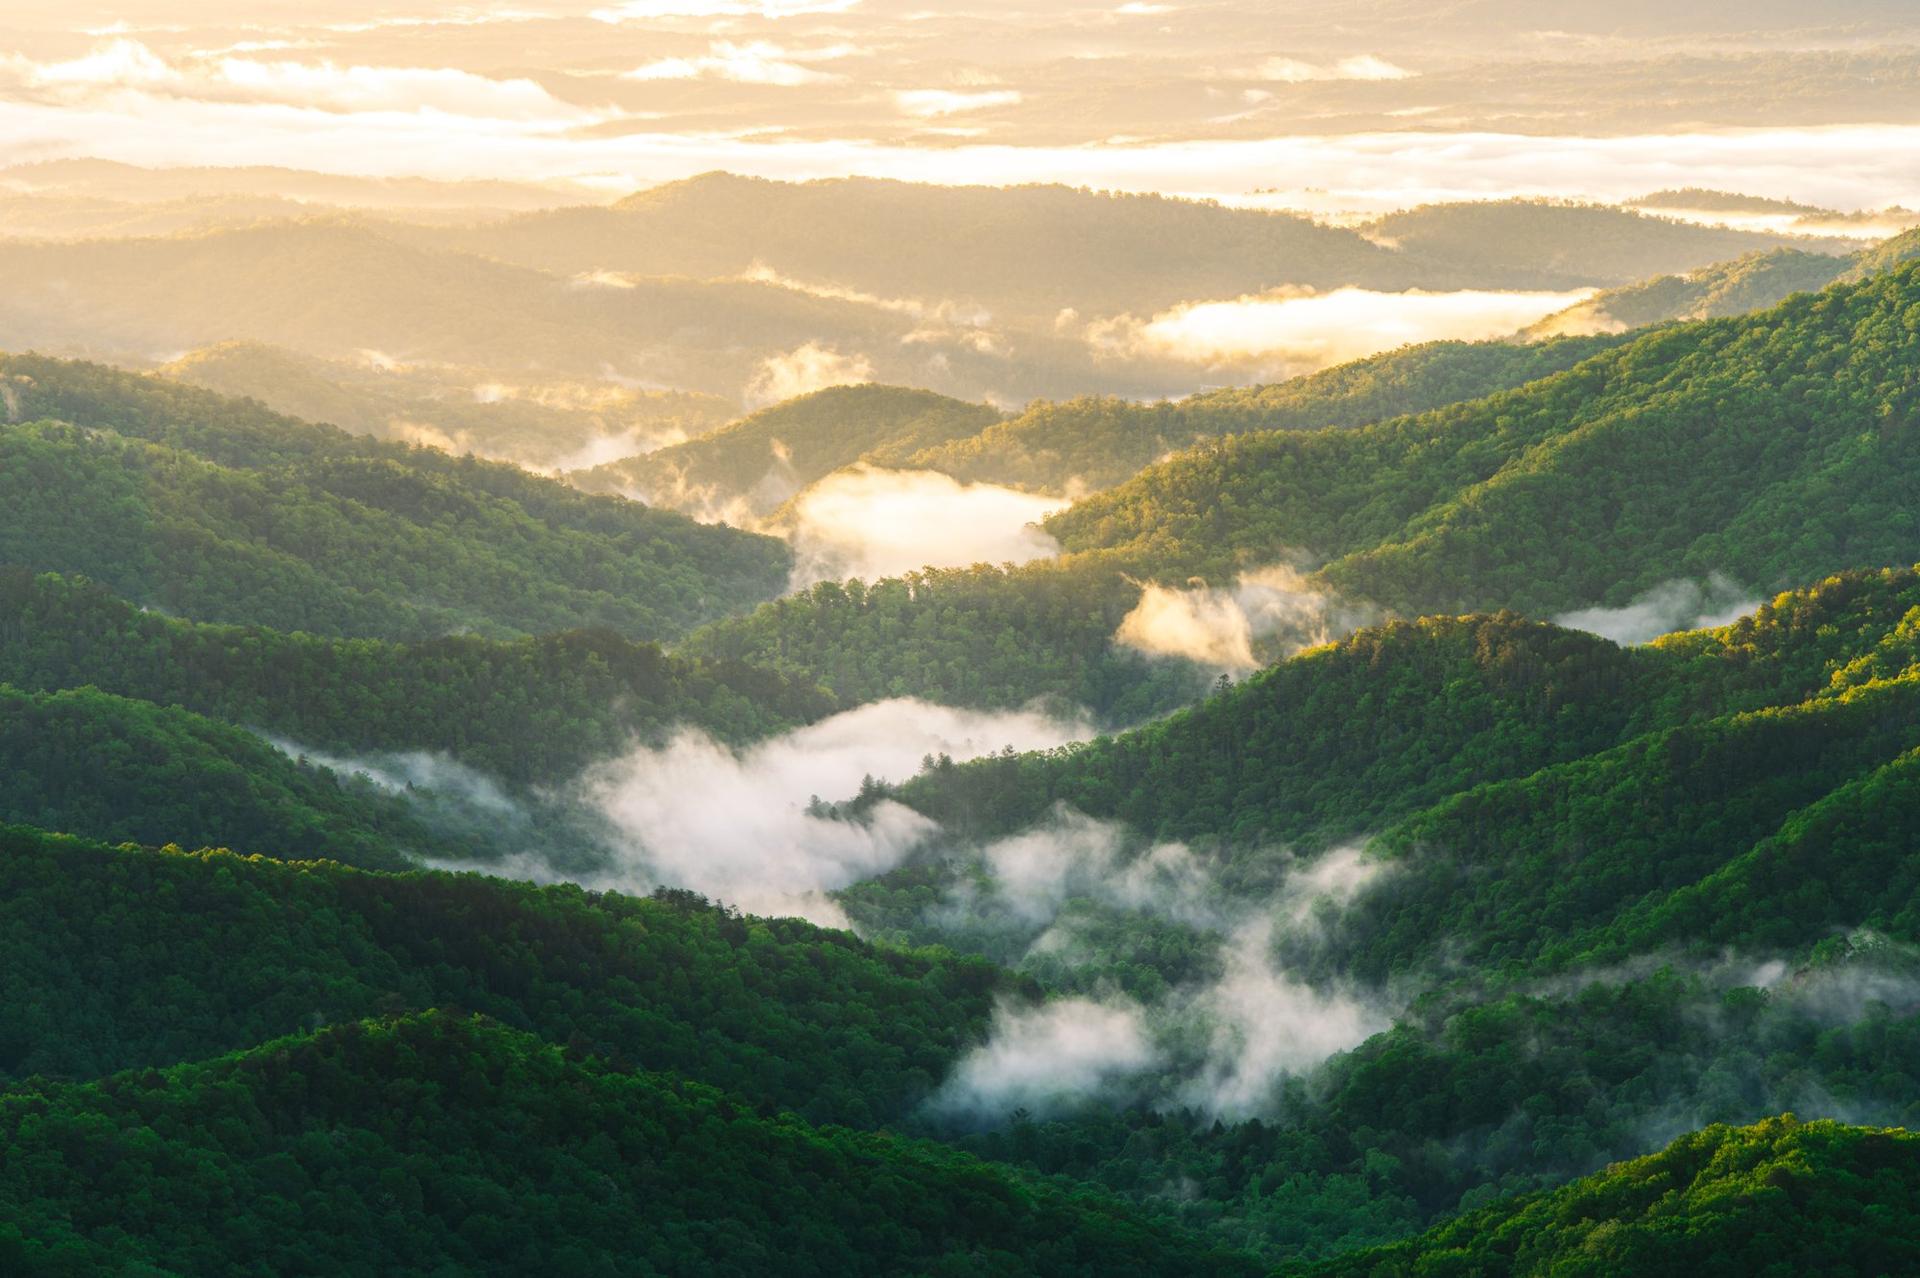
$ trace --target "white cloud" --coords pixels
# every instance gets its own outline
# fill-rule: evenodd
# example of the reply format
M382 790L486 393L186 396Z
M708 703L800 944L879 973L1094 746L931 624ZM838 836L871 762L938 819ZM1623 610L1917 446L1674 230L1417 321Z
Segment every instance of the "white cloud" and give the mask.
M1067 997L1033 1007L1000 1006L995 1012L988 1042L965 1055L931 1104L935 1111L979 1121L1001 1121L1017 1108L1041 1116L1061 1111L1134 1080L1161 1061L1160 1054L1149 1038L1144 1010L1125 999L1102 1001Z
M815 50L787 50L767 41L745 43L715 42L704 56L661 59L624 73L621 78L636 81L712 78L743 83L790 87L837 80L841 77L812 69L802 63L836 59L854 52L848 45Z
M789 353L768 357L745 389L746 399L751 407L765 406L835 386L864 384L873 381L874 369L863 355L842 353L831 347L810 341Z
M1021 93L1014 90L959 91L938 89L898 90L893 95L894 104L904 115L927 118L1017 104L1023 99Z
M1060 507L1062 501L986 484L964 484L940 473L887 471L861 467L838 472L804 491L794 503L791 539L796 555L795 588L817 581L855 576L870 579L928 567L956 567L981 563L1022 563L1058 554L1058 544L1034 524Z
M891 801L882 802L862 821L838 820L808 811L812 798L838 799L853 796L865 778L904 780L918 771L924 756L946 754L960 761L1011 746L1021 750L1046 748L1091 735L1089 725L1031 712L978 713L906 699L867 705L742 750L729 749L696 730L683 729L664 746L643 748L593 770L581 785L582 794L612 825L620 851L616 864L595 882L602 886L631 886L661 882L695 889L760 913L796 913L833 925L845 920L825 894L894 867L936 828L930 819Z
M1282 564L1241 574L1231 589L1194 586L1181 590L1148 583L1136 608L1128 613L1114 635L1116 643L1150 654L1181 657L1213 668L1232 671L1250 670L1261 664L1254 643L1279 637L1288 651L1330 641L1378 618L1377 610L1344 603L1309 585L1297 571Z
M1414 73L1373 55L1357 55L1344 58L1329 64L1313 63L1291 57L1277 56L1267 58L1248 72L1250 78L1287 83L1340 80L1387 81L1411 78Z
M1669 632L1724 626L1754 610L1761 601L1722 573L1712 573L1703 581L1679 579L1662 583L1643 593L1622 608L1594 608L1569 612L1553 618L1556 624L1597 634L1623 645L1640 645Z
M117 39L82 57L64 62L38 63L15 54L0 57L0 70L29 88L46 91L70 106L97 103L124 109L129 104L124 94L153 94L194 104L217 104L256 110L268 106L286 106L360 117L402 112L514 122L523 125L590 122L590 114L560 101L530 79L500 80L446 67L342 65L331 62L266 61L230 56L169 61L135 40Z
M753 17L776 19L807 15L844 13L857 7L861 0L627 0L617 5L591 11L592 18L609 24L656 19L728 17Z
M1276 374L1306 372L1408 344L1439 339L1481 340L1504 337L1592 295L1592 289L1567 292L1384 292L1348 287L1322 293L1302 289L1216 301L1186 303L1142 322L1128 318L1093 327L1089 336L1103 348L1123 356L1146 353L1212 366L1240 365Z

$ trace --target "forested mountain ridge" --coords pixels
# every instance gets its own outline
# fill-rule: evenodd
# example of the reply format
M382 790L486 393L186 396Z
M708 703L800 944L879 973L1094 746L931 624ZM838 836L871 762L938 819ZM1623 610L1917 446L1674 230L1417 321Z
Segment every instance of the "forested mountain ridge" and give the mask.
M984 963L946 953L882 949L797 920L745 918L681 891L644 899L444 872L370 873L333 864L107 846L19 827L0 828L0 945L7 950L0 978L0 1078L83 1077L198 1059L335 1021L454 1005L651 1069L680 1071L749 1099L796 1110L811 1120L870 1126L898 1120L930 1093L948 1062L983 1023L1006 978Z
M386 443L280 417L254 404L85 364L13 355L2 366L10 424L0 427L0 485L17 516L0 533L0 562L92 576L138 602L210 621L254 622L324 634L420 637L464 629L501 636L598 624L638 638L668 636L778 592L791 559L778 541L579 491L505 465Z
M182 620L138 609L94 583L0 567L0 681L38 692L93 685L110 692L276 733L307 747L347 753L435 750L515 784L553 784L569 779L586 765L680 724L693 724L721 741L744 742L823 717L837 707L833 698L815 686L727 660L677 657L606 631L577 631L506 641L461 634L410 643L339 638Z
M632 1073L491 1022L433 1014L372 1024L354 1023L202 1063L78 1084L24 1086L0 1095L0 1127L12 1155L0 1191L10 1221L0 1231L0 1261L36 1274L137 1266L146 1272L240 1273L266 1264L279 1271L320 1268L339 1274L516 1273L558 1269L569 1273L882 1275L915 1272L1052 1275L1128 1273L1253 1276L1258 1266L1142 1220L1108 1199L1038 1184L930 1143L818 1127L674 1076ZM181 1209L244 1202L247 1211Z
M1920 1213L1920 1139L1906 1129L1874 1130L1827 1122L1799 1123L1788 1117L1744 1128L1715 1127L1679 1139L1666 1149L1536 1197L1471 1212L1413 1241L1351 1255L1297 1272L1327 1277L1410 1278L1466 1272L1498 1278L1544 1275L1735 1275L1809 1273L1892 1274L1920 1265L1913 1237Z
M1530 385L1483 400L1348 431L1252 433L1205 445L1053 517L1046 524L1069 552L1111 548L1136 569L1169 580L1196 573L1224 579L1235 571L1305 551L1323 561L1317 579L1347 594L1410 613L1513 607L1544 614L1597 603L1620 604L1659 581L1718 572L1768 588L1845 567L1912 562L1920 553L1914 486L1920 482L1920 433L1910 428L1920 403L1911 357L1920 342L1920 265L1906 265L1875 279L1798 297L1762 314L1661 329Z
M1578 338L1534 343L1442 341L1405 347L1276 384L1205 392L1177 400L1143 404L1107 397L1085 397L1059 403L1041 402L970 437L924 448L897 464L939 471L964 481L987 482L1046 492L1097 491L1117 485L1159 459L1207 439L1257 430L1352 427L1486 396L1563 370L1612 344L1614 339Z
M1002 417L996 409L918 390L872 385L834 387L791 399L738 420L702 438L595 468L572 478L576 485L588 491L621 491L659 505L698 512L741 510L750 518L765 518L809 485L837 470L863 462L884 467L913 467L915 454L950 441L969 438Z

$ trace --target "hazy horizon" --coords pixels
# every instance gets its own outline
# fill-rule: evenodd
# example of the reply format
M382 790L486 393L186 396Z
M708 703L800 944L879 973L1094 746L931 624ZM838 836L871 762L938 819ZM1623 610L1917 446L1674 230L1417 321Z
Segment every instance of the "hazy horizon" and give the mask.
M1616 5L1597 15L1581 5L1488 0L1445 8L1386 0L1357 4L1145 3L1057 6L1006 2L935 8L861 0L616 0L501 6L351 3L324 6L129 3L74 9L30 0L0 18L0 165L89 156L159 167L268 164L329 174L538 184L578 202L716 170L788 180L857 175L959 184L1043 182L1213 198L1340 216L1438 201L1529 196L1620 202L1672 187L1704 187L1793 200L1849 212L1920 201L1920 15L1892 0L1851 0L1811 16L1785 4Z

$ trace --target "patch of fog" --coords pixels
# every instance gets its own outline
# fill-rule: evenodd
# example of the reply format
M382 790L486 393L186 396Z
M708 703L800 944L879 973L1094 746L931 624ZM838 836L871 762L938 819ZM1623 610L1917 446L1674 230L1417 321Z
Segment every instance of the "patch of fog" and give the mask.
M870 383L874 377L874 368L865 356L857 353L849 355L818 342L809 342L791 351L766 358L746 385L743 397L750 408L764 407L836 386Z
M1285 565L1275 565L1242 574L1230 589L1197 585L1181 590L1148 583L1138 604L1123 619L1114 636L1115 643L1149 654L1181 657L1211 668L1238 672L1263 665L1254 648L1271 640L1289 652L1331 641L1380 619L1380 612L1369 606L1343 601L1310 585L1298 571Z
M284 737L262 733L265 741L290 757L320 766L343 776L359 776L386 793L405 796L417 790L429 790L440 796L453 796L480 812L501 816L520 812L520 806L496 780L441 753L424 751L380 752L362 756L349 756L312 749Z
M615 840L610 862L589 887L643 888L662 883L689 888L759 913L797 914L828 925L845 926L845 915L825 894L895 867L936 829L931 820L893 801L882 801L857 820L820 813L814 799L850 796L869 778L903 780L917 772L926 756L943 754L962 761L1011 746L1018 750L1043 749L1092 736L1091 724L1032 712L973 712L903 699L864 706L743 749L730 748L693 729L683 729L661 747L642 747L592 770L578 788L579 798L602 816Z
M966 484L938 472L885 471L863 466L837 472L804 491L791 508L789 535L796 559L792 590L823 580L893 575L925 567L963 567L978 563L1024 563L1059 554L1058 542L1035 525L1062 505L1062 501L987 484Z
M1257 900L1234 896L1185 845L1162 843L1143 848L1123 828L1061 807L1039 826L981 849L978 874L959 883L927 917L935 927L975 933L1000 928L1032 937L1028 952L1073 963L1087 957L1068 911L1092 905L1175 922L1215 938L1219 976L1178 986L1150 1004L1114 992L998 1008L986 1042L964 1057L929 1105L934 1114L975 1123L1000 1121L1017 1108L1045 1116L1094 1101L1140 1100L1238 1119L1267 1110L1277 1084L1389 1027L1392 1011L1379 994L1304 982L1275 957L1281 937L1304 942L1338 926L1343 910L1384 871L1355 844L1288 867L1277 890ZM1049 1075L1054 1055L1071 1059L1071 1066Z
M1149 1032L1147 1011L1132 1000L1117 997L1101 1000L1077 997L1028 1006L1001 1005L995 1008L988 1042L965 1055L929 1105L934 1113L975 1123L998 1122L1018 1108L1042 1116L1074 1108L1093 1096L1108 1097L1141 1089L1147 1074L1165 1061Z
M1755 610L1761 600L1718 571L1701 580L1677 579L1657 584L1620 608L1593 608L1563 613L1553 618L1556 625L1600 635L1624 646L1639 645L1673 632L1724 626Z
M1235 299L1184 303L1144 321L1128 316L1089 326L1088 337L1098 351L1121 358L1159 357L1266 378L1294 376L1410 344L1442 339L1485 340L1505 337L1592 296L1595 290L1517 292L1469 290L1450 292L1384 292L1345 286L1325 293L1297 287Z

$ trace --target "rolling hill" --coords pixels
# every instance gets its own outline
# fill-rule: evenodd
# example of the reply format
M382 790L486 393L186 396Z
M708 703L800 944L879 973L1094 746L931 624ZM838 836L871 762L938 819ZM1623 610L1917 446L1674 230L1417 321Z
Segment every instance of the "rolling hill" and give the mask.
M790 555L777 541L604 497L593 497L515 468L367 439L283 418L253 404L86 364L12 355L0 363L9 422L0 428L0 490L16 516L0 534L0 561L47 571L87 574L140 604L211 621L248 622L322 634L420 638L461 630L507 636L602 624L639 639L668 636L776 593L786 578Z

